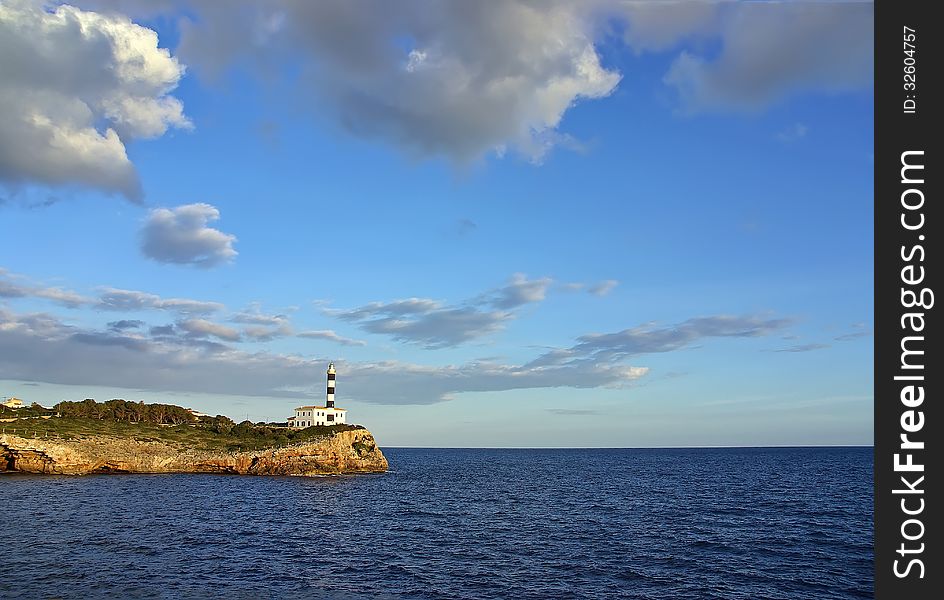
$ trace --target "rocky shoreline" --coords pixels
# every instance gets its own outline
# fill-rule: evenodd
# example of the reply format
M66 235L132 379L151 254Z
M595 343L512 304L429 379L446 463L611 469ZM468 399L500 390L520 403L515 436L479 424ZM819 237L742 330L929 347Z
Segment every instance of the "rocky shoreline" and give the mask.
M338 432L330 436L299 444L256 451L226 452L191 448L160 441L100 436L89 436L73 440L56 440L37 438L25 438L7 434L0 435L0 472L65 475L82 475L100 473L210 473L252 475L295 475L306 476L385 472L388 467L387 461L368 429L357 429Z

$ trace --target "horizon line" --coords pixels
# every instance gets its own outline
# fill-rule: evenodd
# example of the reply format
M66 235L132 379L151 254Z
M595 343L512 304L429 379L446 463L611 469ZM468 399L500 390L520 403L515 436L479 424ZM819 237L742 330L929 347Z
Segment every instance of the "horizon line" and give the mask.
M399 449L484 449L533 450L600 450L635 449L644 450L667 449L741 449L804 448L874 448L874 442L870 444L796 444L774 445L726 445L704 446L601 446L597 447L587 446L572 446L568 447L554 446L411 446L377 445L382 449L386 448Z

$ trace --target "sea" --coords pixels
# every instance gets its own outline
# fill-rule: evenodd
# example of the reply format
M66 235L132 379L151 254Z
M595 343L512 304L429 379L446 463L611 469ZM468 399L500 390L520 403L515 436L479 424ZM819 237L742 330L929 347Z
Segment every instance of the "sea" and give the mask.
M391 469L384 474L316 478L210 475L0 476L0 598L33 598L424 599L751 599L845 599L873 597L872 448L606 449L385 449Z

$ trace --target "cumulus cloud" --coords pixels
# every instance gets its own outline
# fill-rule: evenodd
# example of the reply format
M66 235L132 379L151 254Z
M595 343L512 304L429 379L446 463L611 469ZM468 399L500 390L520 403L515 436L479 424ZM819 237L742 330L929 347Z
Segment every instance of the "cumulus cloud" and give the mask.
M170 95L185 70L166 49L159 48L157 34L121 15L96 13L64 5L47 10L41 1L17 0L0 4L0 110L0 181L13 184L36 183L51 185L76 184L122 194L133 201L141 198L140 181L124 147L130 139L161 137L169 128L191 128L191 122L184 116L181 101Z
M513 310L526 304L543 301L553 280L549 278L529 279L524 274L515 274L508 283L464 303L451 305L430 299L412 298L388 302L375 302L350 310L325 309L326 313L342 320L356 324L363 330L371 333L387 335L398 341L419 344L432 349L456 346L501 330L506 322L516 317Z
M760 108L788 94L804 90L839 91L867 85L871 80L872 4L853 2L718 2L591 0L582 2L513 0L494 2L403 0L393 7L381 2L340 2L167 0L162 2L75 0L86 6L125 10L148 17L173 11L180 24L180 44L176 52L199 72L213 76L235 65L251 65L270 78L281 72L292 72L293 95L314 114L359 137L384 141L417 156L444 156L461 163L492 153L499 156L514 151L538 163L553 146L580 147L561 127L566 113L581 102L607 97L614 92L623 75L602 61L598 46L604 40L620 39L635 52L673 52L677 56L663 81L677 92L684 112Z
M756 110L796 91L812 89L834 92L863 87L871 82L873 67L873 5L865 2L797 2L747 3L718 3L718 10L723 11L719 35L723 45L718 56L709 58L685 51L679 55L664 78L665 83L677 90L684 111L693 112L720 110Z
M332 330L310 330L297 333L297 337L312 339L322 339L348 346L365 346L366 342L365 341L348 338L341 336Z
M608 280L604 280L588 287L587 292L596 296L604 296L610 293L619 283L617 280L609 279Z
M621 75L603 66L592 39L597 31L596 3L508 1L499 3L405 0L394 7L378 2L303 2L276 0L264 3L185 2L191 18L182 20L179 54L203 73L217 74L239 60L265 67L277 60L292 60L299 68L297 97L353 135L390 142L418 156L442 155L462 163L492 153L516 152L538 162L553 145L570 138L557 132L565 113L581 100L605 97L614 91Z
M148 216L141 231L141 249L144 255L158 262L195 265L206 269L231 260L238 254L233 247L236 237L207 226L208 222L217 221L221 217L218 209L206 203L196 203L177 207L172 209L162 208L152 210Z

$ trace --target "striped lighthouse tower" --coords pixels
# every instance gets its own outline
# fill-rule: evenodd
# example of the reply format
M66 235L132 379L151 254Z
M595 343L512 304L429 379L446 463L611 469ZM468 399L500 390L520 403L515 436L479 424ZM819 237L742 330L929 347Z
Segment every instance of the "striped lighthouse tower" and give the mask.
M326 408L330 409L335 407L335 389L336 371L333 363L330 363L327 370L327 385Z

